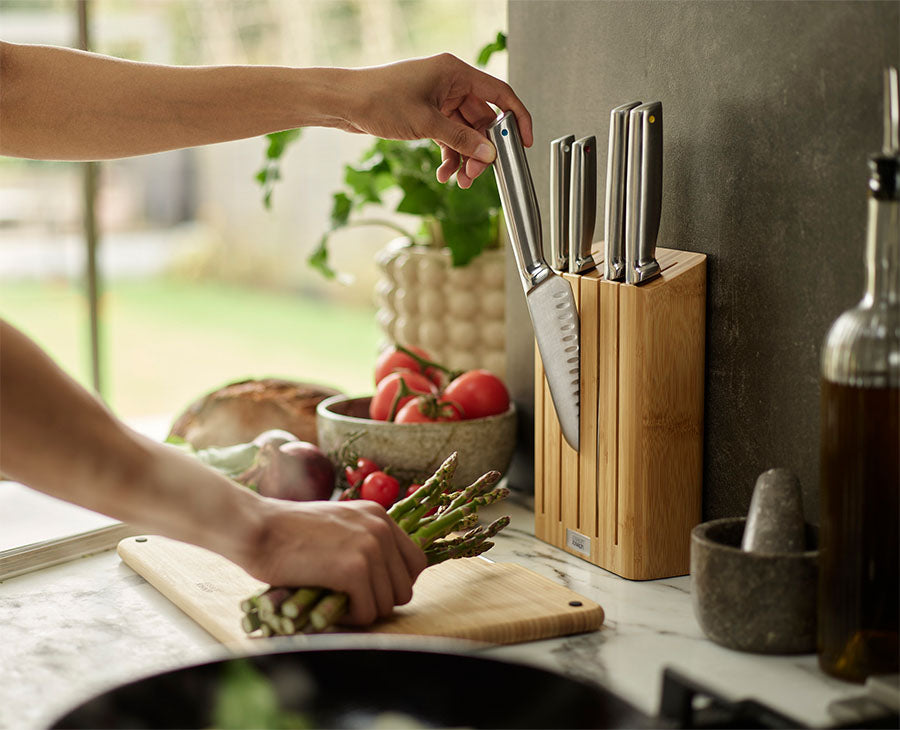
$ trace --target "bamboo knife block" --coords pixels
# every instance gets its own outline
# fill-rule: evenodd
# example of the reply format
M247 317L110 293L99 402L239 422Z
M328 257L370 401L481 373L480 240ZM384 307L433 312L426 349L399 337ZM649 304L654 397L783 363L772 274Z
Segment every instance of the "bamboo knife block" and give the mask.
M583 275L564 274L571 285L580 316L581 380L580 417L580 451L573 450L563 438L539 356L535 347L535 534L539 538L625 578L643 580L689 573L690 531L701 520L705 333L706 255L662 248L656 250L662 275L640 286L605 280L597 270Z

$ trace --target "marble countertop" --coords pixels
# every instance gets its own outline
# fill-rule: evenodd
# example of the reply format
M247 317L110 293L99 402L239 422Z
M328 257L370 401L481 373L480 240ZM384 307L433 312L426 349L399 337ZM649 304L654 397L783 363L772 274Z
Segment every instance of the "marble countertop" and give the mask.
M692 613L689 577L632 583L534 538L533 515L527 503L503 504L485 510L487 519L505 512L513 517L510 527L499 535L488 557L495 561L519 563L603 605L605 624L598 632L484 650L490 656L537 665L603 685L652 716L658 712L663 668L671 666L729 699L755 698L787 715L815 727L835 724L827 710L830 701L862 695L862 688L826 677L818 668L815 656L764 656L734 652L714 644L703 635ZM136 677L221 656L223 649L216 641L109 551L5 581L0 586L0 728L42 728L64 711L96 693Z

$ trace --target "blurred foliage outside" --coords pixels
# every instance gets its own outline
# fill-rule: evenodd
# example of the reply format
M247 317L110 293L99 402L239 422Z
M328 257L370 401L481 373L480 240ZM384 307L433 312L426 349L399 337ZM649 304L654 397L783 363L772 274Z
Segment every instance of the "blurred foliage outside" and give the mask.
M111 282L100 301L105 320L106 340L105 379L109 399L121 413L139 416L159 413L161 399L176 412L207 391L241 377L277 376L317 382L354 394L370 394L377 337L370 311L305 297L208 281L194 282L166 277ZM82 292L68 282L23 282L4 282L0 296L0 309L7 320L23 329L59 363L78 361L84 345L87 302ZM85 386L90 386L86 370L72 374Z
M104 395L115 412L126 417L173 414L199 395L230 380L273 375L324 382L349 392L367 391L378 343L372 298L375 276L374 255L393 235L373 226L334 234L335 266L356 276L356 285L347 288L324 282L305 262L330 223L331 193L340 185L344 166L371 144L371 138L326 129L307 129L281 161L281 177L267 212L255 176L267 142L260 138L101 164L98 212L101 232L100 259L104 291L101 310ZM504 0L94 0L90 2L94 50L135 60L185 64L370 65L449 50L469 62L506 22ZM80 165L0 158L0 313L40 342L64 369L85 385L89 382L87 305L84 297ZM75 45L75 0L0 0L0 19L5 41ZM504 76L503 54L487 71Z

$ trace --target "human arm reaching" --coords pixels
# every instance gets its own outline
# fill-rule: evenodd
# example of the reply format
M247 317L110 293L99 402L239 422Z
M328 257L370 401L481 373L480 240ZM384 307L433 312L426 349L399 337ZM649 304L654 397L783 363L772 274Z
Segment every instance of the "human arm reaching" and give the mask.
M117 420L102 403L67 376L29 338L8 323L0 319L0 472L31 487L124 521L148 531L192 543L224 555L262 581L273 584L322 586L350 594L348 622L365 624L390 614L394 606L410 601L413 581L427 564L423 553L378 505L370 501L300 503L263 498L172 447L144 437Z
M59 47L1 43L0 48L0 154L38 159L95 160L126 157L238 139L303 126L331 127L393 139L432 138L442 146L443 162L437 177L445 183L459 167L458 182L464 188L494 160L495 152L482 131L496 116L489 103L516 113L524 144L532 144L531 117L509 85L447 54L367 68L299 68L275 66L174 66L136 62Z

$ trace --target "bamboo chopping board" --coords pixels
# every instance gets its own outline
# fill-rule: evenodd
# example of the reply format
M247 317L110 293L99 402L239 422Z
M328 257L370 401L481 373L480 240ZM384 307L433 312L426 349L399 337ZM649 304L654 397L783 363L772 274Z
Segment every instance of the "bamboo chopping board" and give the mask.
M603 624L604 612L600 605L522 566L473 558L448 561L425 570L415 583L413 601L396 609L393 616L370 627L368 632L447 637L501 644L510 644L596 630ZM242 648L258 647L258 639L249 638L240 627L240 601L265 585L225 558L202 548L158 536L127 537L117 545L121 559L220 642Z

